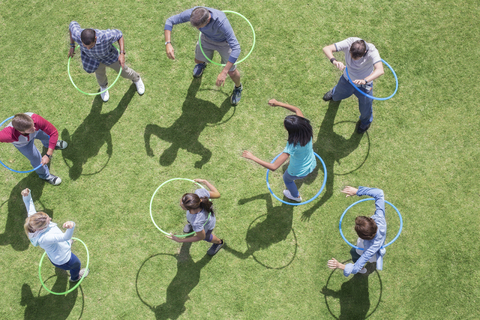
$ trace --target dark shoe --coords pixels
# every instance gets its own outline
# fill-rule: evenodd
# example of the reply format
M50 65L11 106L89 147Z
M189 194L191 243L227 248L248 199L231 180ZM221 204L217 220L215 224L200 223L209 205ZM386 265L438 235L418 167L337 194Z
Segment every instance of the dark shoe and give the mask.
M61 178L58 177L51 174L50 175L47 179L44 179L51 184L55 186L59 185L62 181Z
M194 230L193 229L190 223L187 223L184 227L183 232L186 233L190 233Z
M89 269L88 269L82 268L84 269L81 269L79 273L79 276L76 280L72 280L70 277L70 282L77 282L83 277L87 277L89 273Z
M220 244L213 244L207 252L208 255L213 256L222 248L225 243L222 239L221 241L223 242Z
M361 121L359 120L356 125L357 129L357 133L359 134L363 134L364 133L369 129L370 125L370 124L365 128L361 128Z
M329 91L323 96L323 100L326 101L328 101L332 99L333 95L333 93L331 89L330 91Z
M203 72L206 67L206 63L199 63L201 64L196 64L193 70L193 76L194 78L198 78L202 76Z
M239 86L241 87L237 87L235 86L231 96L231 104L235 106L240 102L242 90L243 90L243 85Z
M66 149L68 145L67 142L66 142L62 140L57 140L56 147L55 145L55 150L59 150L59 149L61 150Z

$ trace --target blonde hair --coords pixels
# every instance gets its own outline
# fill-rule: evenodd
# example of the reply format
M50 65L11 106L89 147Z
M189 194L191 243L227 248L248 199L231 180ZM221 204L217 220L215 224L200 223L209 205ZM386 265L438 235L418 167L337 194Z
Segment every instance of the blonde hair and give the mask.
M24 226L25 231L27 235L27 237L29 233L33 233L38 230L42 229L48 226L49 221L48 220L49 216L46 213L42 212L38 212L26 218Z

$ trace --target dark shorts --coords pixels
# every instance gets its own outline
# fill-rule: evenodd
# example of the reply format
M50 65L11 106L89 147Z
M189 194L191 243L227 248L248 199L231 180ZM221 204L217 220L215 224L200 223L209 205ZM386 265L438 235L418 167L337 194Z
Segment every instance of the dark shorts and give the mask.
M212 241L213 235L212 236L213 229L208 231L207 230L205 237L206 238L202 241L210 242Z

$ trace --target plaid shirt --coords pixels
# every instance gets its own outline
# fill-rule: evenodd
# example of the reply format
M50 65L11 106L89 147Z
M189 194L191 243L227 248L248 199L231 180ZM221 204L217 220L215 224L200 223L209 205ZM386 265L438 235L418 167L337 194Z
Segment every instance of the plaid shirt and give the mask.
M95 29L97 40L93 48L87 49L83 44L81 40L81 33L83 30L75 20L70 23L69 29L72 35L72 39L80 45L81 51L81 57L84 70L88 73L93 73L98 67L101 62L106 65L110 65L118 60L118 51L113 45L113 43L118 41L123 35L121 31L117 29L111 30L112 29L102 30Z

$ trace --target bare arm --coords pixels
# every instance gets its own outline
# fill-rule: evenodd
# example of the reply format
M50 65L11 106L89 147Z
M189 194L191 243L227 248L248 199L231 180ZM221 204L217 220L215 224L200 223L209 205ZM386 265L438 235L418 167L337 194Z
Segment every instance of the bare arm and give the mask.
M209 192L210 194L210 198L214 199L215 198L220 198L220 194L218 190L208 181L204 179L194 179L195 182L202 183L206 185L210 190Z
M73 56L75 53L75 46L76 46L75 42L72 37L71 31L69 29L70 41L70 47L68 57L73 57Z
M165 42L168 42L165 48L166 48L166 53L168 58L173 60L175 59L173 45L172 47L171 40L171 30L166 30L166 29L164 30Z
M296 113L297 116L304 117L303 113L301 111L298 107L293 106L286 103L280 102L275 99L272 99L267 103L271 106L279 106L287 109L291 111Z
M125 66L125 58L124 41L124 37L122 36L118 41L119 46L120 50L119 59L118 59L121 66L123 69Z
M327 264L330 269L338 269L336 268L343 270L345 269L345 265L339 262L334 258L333 258L327 262L329 263Z
M216 84L216 86L223 86L225 82L227 76L230 69L233 65L233 63L229 61L228 60L225 66L217 77Z
M323 51L327 58L332 62L334 66L340 70L343 70L345 67L343 63L336 60L334 56L333 57L333 52L337 52L336 48L334 44L332 44L323 48Z
M277 169L288 159L289 155L288 153L282 153L273 164L262 160L253 155L252 153L248 151L244 151L242 155L243 157L254 161L266 168L270 170L274 171Z
M206 235L204 230L203 230L199 232L196 232L196 235L192 237L184 238L179 238L175 236L172 234L169 235L171 236L165 236L170 239L171 239L176 242L182 243L187 242L195 242L199 241L204 240Z

